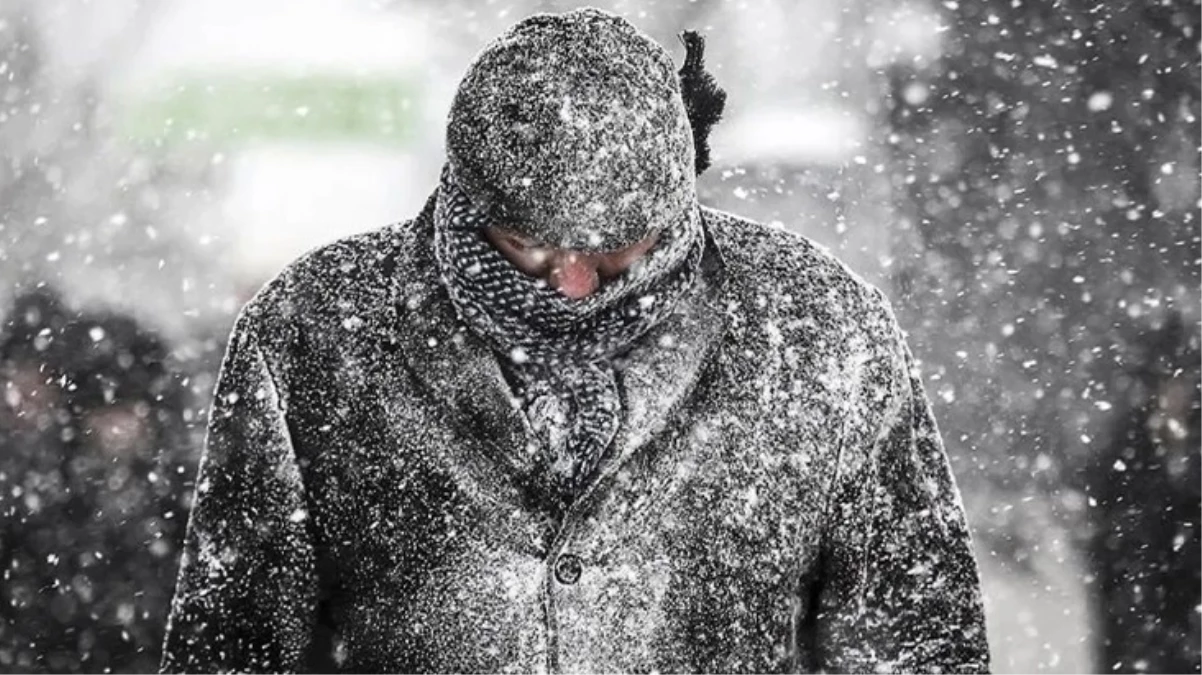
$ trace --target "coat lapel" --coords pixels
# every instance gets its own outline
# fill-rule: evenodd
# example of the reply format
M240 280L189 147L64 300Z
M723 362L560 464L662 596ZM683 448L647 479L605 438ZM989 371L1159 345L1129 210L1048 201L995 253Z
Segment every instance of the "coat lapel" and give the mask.
M438 277L432 249L432 198L408 232L410 255L402 256L410 262L410 268L394 276L394 304L400 316L393 330L409 369L424 386L454 427L484 441L492 459L517 476L526 476L533 468L534 454L529 447L533 435L490 348L459 321Z

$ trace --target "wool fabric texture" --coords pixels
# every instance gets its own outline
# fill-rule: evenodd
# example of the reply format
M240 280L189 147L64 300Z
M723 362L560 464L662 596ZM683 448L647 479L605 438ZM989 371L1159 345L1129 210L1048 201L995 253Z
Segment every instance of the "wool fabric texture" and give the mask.
M663 319L695 283L704 246L698 210L691 210L677 226L662 232L655 248L618 278L608 281L593 295L583 299L568 299L542 281L524 274L498 252L483 236L484 229L494 224L487 213L475 205L455 182L449 167L443 171L435 209L435 251L442 280L461 320L495 349L507 363L531 426L539 433L546 465L550 468L562 503L568 503L590 476L618 429L621 407L612 360Z

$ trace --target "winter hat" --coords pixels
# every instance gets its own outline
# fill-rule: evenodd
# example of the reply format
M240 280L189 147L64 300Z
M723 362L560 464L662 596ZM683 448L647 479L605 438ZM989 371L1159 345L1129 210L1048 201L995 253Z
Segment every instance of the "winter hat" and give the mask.
M456 182L491 221L553 247L596 251L617 249L676 225L696 207L693 131L673 62L667 51L622 18L591 8L556 15L541 14L522 20L484 49L463 78L451 108L447 136L447 155Z

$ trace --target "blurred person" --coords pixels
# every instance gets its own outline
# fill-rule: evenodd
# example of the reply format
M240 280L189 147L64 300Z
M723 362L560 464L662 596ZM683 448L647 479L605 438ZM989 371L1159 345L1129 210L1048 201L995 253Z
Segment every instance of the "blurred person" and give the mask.
M1173 314L1128 366L1130 402L1116 419L1110 445L1096 457L1089 476L1089 493L1097 505L1091 509L1094 528L1088 551L1096 588L1099 639L1098 672L1199 672L1202 668L1202 633L1198 608L1202 603L1202 456L1202 421L1198 337L1187 330L1179 315Z
M69 405L62 387L66 361L60 337L71 316L55 292L42 287L19 296L7 314L0 349L0 389L4 394L0 407L0 569L3 575L0 587L0 668L5 672L78 669L78 660L69 654L57 657L61 629L42 620L49 616L49 597L39 597L41 584L40 573L47 561L39 549L39 559L32 559L33 548L46 548L27 535L45 526L38 539L52 539L55 517L42 518L65 498L66 488L60 468L65 440L72 435Z
M21 298L11 316L2 349L6 398L0 437L0 505L3 519L0 547L5 582L0 588L0 668L20 672L153 672L157 667L186 515L182 483L189 470L182 437L182 394L175 374L167 369L165 345L130 319L110 314L69 314L51 293Z
M8 314L0 350L0 373L3 377L3 404L0 408L0 419L9 438L42 434L61 421L61 401L56 380L60 377L63 359L57 338L70 318L57 293L48 288L38 288L18 296Z
M687 55L679 74L667 52L620 17L586 9L524 19L484 49L467 71L451 108L441 182L416 219L322 247L289 266L244 308L234 328L219 382L162 663L165 671L531 672L536 671L986 671L988 659L978 578L960 499L912 357L884 296L804 238L698 205L694 178L709 165L707 137L725 98L703 66L701 36L684 32Z

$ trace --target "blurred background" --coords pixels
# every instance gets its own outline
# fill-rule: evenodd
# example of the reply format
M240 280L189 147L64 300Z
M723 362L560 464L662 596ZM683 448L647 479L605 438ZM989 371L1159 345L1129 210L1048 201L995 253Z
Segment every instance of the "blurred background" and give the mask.
M235 312L284 264L315 245L412 217L436 185L449 100L468 63L486 42L527 14L590 4L621 13L682 59L681 29L705 33L709 68L730 96L712 139L714 166L699 179L703 203L810 236L890 295L918 359L969 513L984 582L994 668L999 672L1197 672L1200 640L1199 296L1199 51L1200 3L1196 0L1031 3L1020 0L718 0L576 3L544 0L0 0L0 570L0 671L154 671L212 389Z

